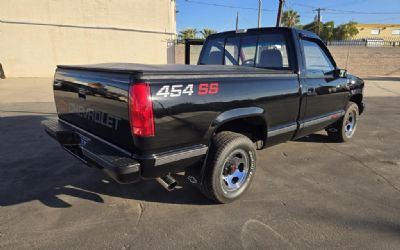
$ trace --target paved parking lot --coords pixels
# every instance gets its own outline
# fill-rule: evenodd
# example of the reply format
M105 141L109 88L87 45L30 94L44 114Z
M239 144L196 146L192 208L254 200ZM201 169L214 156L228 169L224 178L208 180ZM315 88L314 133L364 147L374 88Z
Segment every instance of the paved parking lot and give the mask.
M361 118L354 142L346 144L329 143L323 133L313 135L298 141L285 143L259 152L257 173L249 192L238 202L226 205L211 204L194 187L182 182L182 188L167 193L156 181L146 181L136 184L122 186L108 180L97 170L88 168L67 154L43 132L39 122L55 115L50 79L14 79L0 80L0 248L7 249L70 249L85 248L140 249L147 248L174 249L179 248L252 249L313 249L317 248L354 249L400 249L400 77L371 77L367 79L366 94L367 112Z

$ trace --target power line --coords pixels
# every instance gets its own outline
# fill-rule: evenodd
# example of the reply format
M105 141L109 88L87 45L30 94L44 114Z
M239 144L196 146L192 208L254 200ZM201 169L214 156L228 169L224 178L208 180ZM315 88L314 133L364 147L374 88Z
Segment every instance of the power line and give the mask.
M358 12L359 13L344 12L330 11L326 11L328 12L324 12L328 14L339 15L347 15L351 14L356 15L400 15L400 12L394 13L396 12L386 13L382 12L376 13Z
M346 10L329 8L324 8L328 11L331 11L325 13L334 14L352 14L371 15L399 15L400 13L400 12L367 12L350 10ZM314 6L306 4L297 3L293 3L292 1L291 5L293 5L315 9L319 8L318 6Z
M400 12L367 12L350 10L338 9L328 8L324 8L326 14L343 15L349 14L364 15L400 15ZM187 3L191 3L195 4L212 6L219 7L235 9L239 9L250 10L258 11L258 8L231 5L206 2L194 0L186 0ZM299 6L308 8L312 9L316 9L319 8L318 6L308 5L309 4L295 3L287 1L286 3L291 6ZM262 11L267 12L276 12L275 10L269 9L262 9Z
M291 5L295 5L296 6L297 5L298 6L310 8L313 9L318 7L309 5L306 4L292 3L291 4Z
M347 10L343 10L337 9L325 8L328 10L338 12L342 12L348 14L357 14L374 15L396 15L400 14L400 12L365 12L359 11Z
M258 11L258 8L254 8L248 7L239 6L229 5L221 4L206 2L199 1L193 0L186 0L187 3L190 3L202 5L206 5L210 6L221 7L235 9L255 10ZM261 9L262 11L267 12L275 12L275 10L267 9Z
M350 2L348 1L350 0L344 0L346 1L336 2L335 0L335 5L329 5L325 7L330 8L333 6L338 6L340 5L341 7L346 6L357 4L364 3L368 1L369 0L354 0Z
M375 19L368 21L371 23L376 22L380 22L389 20L393 20L393 18L400 18L400 14L399 16L393 16L389 18L379 19Z

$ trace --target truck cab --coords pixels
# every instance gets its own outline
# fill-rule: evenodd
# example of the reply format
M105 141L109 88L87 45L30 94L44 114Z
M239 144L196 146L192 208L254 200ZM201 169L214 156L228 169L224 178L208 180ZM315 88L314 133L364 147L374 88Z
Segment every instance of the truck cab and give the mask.
M261 29L240 30L236 32L225 32L212 35L206 40L198 61L198 65L237 65L245 67L252 67L276 70L294 73L299 76L299 90L301 94L302 104L299 118L302 123L319 116L323 116L341 109L345 106L345 103L351 99L357 103L361 114L364 108L361 94L354 90L349 96L348 89L363 89L362 80L348 74L345 70L339 69L334 59L323 41L315 34L304 30L285 28L265 28ZM303 131L299 130L296 137L300 137L317 128L312 126L302 126ZM319 127L326 125L322 122Z

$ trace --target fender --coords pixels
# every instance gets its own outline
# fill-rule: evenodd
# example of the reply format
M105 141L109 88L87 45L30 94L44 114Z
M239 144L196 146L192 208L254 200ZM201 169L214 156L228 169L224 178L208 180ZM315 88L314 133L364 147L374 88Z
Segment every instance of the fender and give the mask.
M228 122L238 119L250 117L258 117L262 118L265 122L267 127L267 123L264 116L265 112L263 108L257 107L247 107L245 108L238 108L225 111L219 114L214 120L211 124L203 139L204 144L210 146L212 136L217 129ZM185 176L192 184L201 188L201 184L203 181L204 173L207 161L208 151L202 165L198 166L191 167L185 170ZM264 134L267 135L267 133Z
M348 75L349 79L349 85L348 83L349 93L349 101L352 101L358 104L360 114L362 114L363 113L365 109L365 105L363 102L364 93L363 92L365 83L364 82L362 79L352 75Z
M264 110L262 108L258 107L248 107L244 108L238 108L229 110L219 114L213 122L211 126L217 128L222 125L222 124L230 121L235 119L248 117L259 116L263 117L261 116L264 114Z
M265 112L263 108L257 107L247 107L243 108L238 108L225 111L219 114L214 120L211 124L208 130L203 138L203 142L207 145L209 145L211 141L211 138L213 134L219 127L228 122L234 120L242 118L253 117L261 117L265 122L266 123L264 115Z

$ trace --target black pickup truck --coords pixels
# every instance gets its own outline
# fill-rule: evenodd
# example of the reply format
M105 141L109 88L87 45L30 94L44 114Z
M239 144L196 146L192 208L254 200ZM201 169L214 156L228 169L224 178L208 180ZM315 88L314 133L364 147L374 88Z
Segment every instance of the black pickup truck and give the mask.
M349 141L355 133L359 116L364 110L363 97L364 82L359 78L349 75L345 70L339 69L324 43L314 34L303 30L284 28L263 28L220 33L209 36L204 45L197 65L102 64L79 66L58 66L54 81L54 94L59 119L44 121L45 130L61 144L63 148L88 165L98 167L119 183L130 183L145 179L157 179L167 190L172 190L177 184L172 174L185 172L188 181L198 186L207 197L219 203L231 202L241 196L251 183L256 169L256 149L261 149L290 140L294 140L317 131L325 129L331 139L341 142Z

